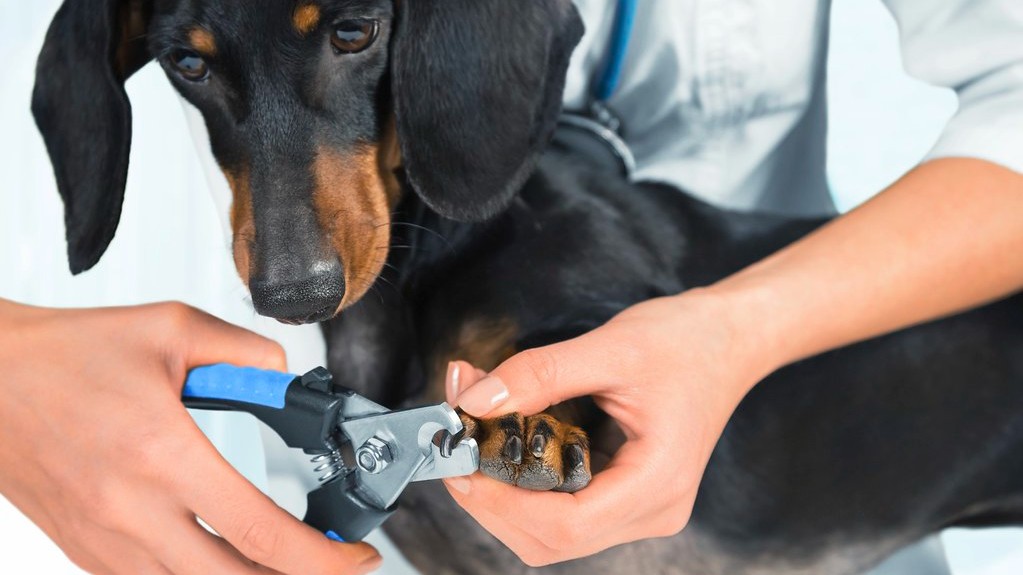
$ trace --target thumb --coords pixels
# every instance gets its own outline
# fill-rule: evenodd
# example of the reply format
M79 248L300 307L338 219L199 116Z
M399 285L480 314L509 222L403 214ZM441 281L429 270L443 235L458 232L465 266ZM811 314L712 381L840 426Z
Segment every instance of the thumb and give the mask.
M169 328L164 332L177 370L221 363L279 371L286 371L286 357L282 347L278 343L245 329L229 323L195 308L179 304L154 306Z
M513 412L520 412L528 415L538 413L550 406L572 398L595 394L604 389L607 380L606 357L598 343L598 339L588 334L568 341L524 351L506 360L487 376L464 389L456 399L457 405L467 413L476 417L494 417Z

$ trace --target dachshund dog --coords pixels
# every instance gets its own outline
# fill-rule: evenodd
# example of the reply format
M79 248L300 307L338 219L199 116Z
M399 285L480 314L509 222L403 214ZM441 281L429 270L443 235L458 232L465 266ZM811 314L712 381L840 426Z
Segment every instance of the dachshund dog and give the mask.
M604 164L552 140L560 110L566 68L583 26L570 0L67 0L55 17L40 57L32 108L49 150L65 208L70 268L76 273L93 267L115 235L129 160L131 114L123 82L146 62L156 60L180 93L203 113L213 152L233 191L233 259L259 313L290 323L323 322L331 369L340 382L392 407L442 399L445 365L458 358L489 370L516 352L566 339L593 329L632 304L714 282L801 237L824 223L720 210L666 186L630 183ZM1020 523L1023 518L1023 299L1017 296L979 309L851 346L782 369L757 386L739 407L714 452L687 528L675 536L621 546L591 557L549 567L549 573L858 574L905 546L946 527ZM579 399L535 416L465 422L481 445L483 473L525 489L574 491L585 487L592 473L590 455L614 451L614 426L589 400ZM531 570L478 526L436 484L413 484L387 533L423 573L525 573Z

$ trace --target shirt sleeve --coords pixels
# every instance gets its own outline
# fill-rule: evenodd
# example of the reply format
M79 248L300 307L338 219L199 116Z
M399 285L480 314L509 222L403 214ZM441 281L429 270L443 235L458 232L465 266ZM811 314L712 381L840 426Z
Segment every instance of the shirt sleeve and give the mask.
M910 75L934 85L952 88L958 96L959 108L926 158L965 157L985 159L1023 174L1023 0L884 0L899 26L905 68Z

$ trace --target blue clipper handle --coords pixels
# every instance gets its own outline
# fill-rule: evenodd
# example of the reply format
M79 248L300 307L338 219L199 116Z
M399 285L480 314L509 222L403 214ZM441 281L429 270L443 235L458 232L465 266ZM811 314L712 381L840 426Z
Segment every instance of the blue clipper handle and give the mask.
M337 425L337 417L344 397L333 392L328 371L320 367L302 376L245 367L239 367L222 364L196 368L189 373L182 391L182 399L186 407L194 409L239 411L253 415L271 427L289 446L314 451L329 451L336 448L331 439Z
M287 390L299 376L249 367L239 367L223 364L192 369L185 382L182 395L187 400L193 400L197 403L206 400L215 403L219 401L230 402L224 409L231 409L237 403L244 403L279 409L285 408Z

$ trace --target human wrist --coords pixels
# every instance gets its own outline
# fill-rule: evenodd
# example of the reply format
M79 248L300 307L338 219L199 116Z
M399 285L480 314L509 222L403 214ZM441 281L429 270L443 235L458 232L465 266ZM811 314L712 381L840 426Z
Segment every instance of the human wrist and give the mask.
M729 343L729 354L732 361L744 370L749 388L771 373L795 359L799 353L793 345L794 339L785 336L788 326L784 311L777 299L772 296L770 286L758 281L730 281L726 280L710 286L688 290L677 297L699 305L713 315L713 320L723 328Z

